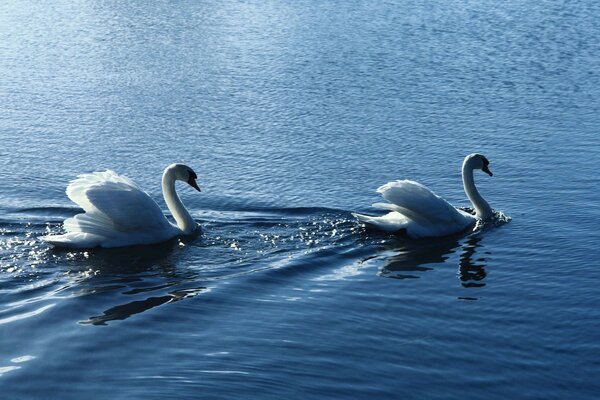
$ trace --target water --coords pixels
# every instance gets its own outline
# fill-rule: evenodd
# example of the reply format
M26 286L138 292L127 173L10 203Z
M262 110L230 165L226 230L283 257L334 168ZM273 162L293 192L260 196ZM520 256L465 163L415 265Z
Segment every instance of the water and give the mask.
M595 399L600 393L598 282L600 126L599 111L600 7L591 1L522 1L501 3L483 0L431 2L323 2L303 1L112 2L64 1L29 3L7 1L0 10L0 399L23 399L298 398L541 399ZM200 235L152 247L96 251L55 251L35 238L48 232L60 232L61 220L80 211L63 193L68 181L80 173L110 168L131 177L164 207L158 182L164 166L183 161L198 171L202 194L181 185L178 192L204 230ZM475 150L489 157L494 177L477 174L477 185L493 207L513 220L471 234L437 240L414 241L364 230L349 213L374 213L369 204L380 200L374 190L388 180L410 178L423 182L457 206L469 206L460 182L461 158Z

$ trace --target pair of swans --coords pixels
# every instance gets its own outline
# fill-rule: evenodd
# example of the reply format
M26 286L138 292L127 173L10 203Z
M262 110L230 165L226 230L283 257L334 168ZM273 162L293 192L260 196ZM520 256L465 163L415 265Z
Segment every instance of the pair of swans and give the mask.
M68 197L85 211L63 221L65 234L44 236L40 239L56 246L74 248L117 247L164 242L180 235L191 235L198 227L175 191L175 182L179 180L187 183L198 191L197 176L192 169L182 164L172 164L165 169L162 178L163 197L177 224L169 222L156 202L130 179L110 170L80 175L68 185L66 192ZM389 203L377 203L373 206L392 211L386 215L378 217L356 214L352 214L364 223L385 231L402 232L413 238L444 236L463 231L480 219L489 218L493 213L489 205L478 192L474 184L473 171L478 168L492 176L487 158L479 154L471 154L465 158L462 168L463 187L475 210L475 216L454 207L423 185L413 181L405 180L387 183L377 190Z

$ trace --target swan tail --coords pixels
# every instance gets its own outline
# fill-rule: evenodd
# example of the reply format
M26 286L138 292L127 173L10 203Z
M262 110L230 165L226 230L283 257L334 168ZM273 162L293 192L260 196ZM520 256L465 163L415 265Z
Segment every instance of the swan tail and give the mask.
M407 228L406 227L409 222L408 218L401 214L394 211L382 216L371 216L363 214L355 213L351 214L360 221L368 226L374 227L381 230L388 232L397 232Z
M58 235L48 235L40 237L40 239L57 247L74 248L91 248L101 246L109 239L115 236L116 231L114 225L111 220L101 213L95 212L90 213L82 213L66 219L63 224L67 233Z
M42 240L57 247L66 248L90 248L99 247L106 238L103 236L80 232L71 232L60 235L49 235L38 237Z
M352 216L359 220L361 222L369 224L373 224L376 217L371 216L363 214L357 213L352 213Z

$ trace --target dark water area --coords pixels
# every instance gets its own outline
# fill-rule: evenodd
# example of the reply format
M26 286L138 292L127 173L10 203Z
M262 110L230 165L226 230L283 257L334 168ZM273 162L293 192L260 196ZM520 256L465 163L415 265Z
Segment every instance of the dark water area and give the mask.
M446 399L596 399L600 395L599 224L600 107L600 6L591 1L544 1L346 2L295 1L120 2L70 1L27 3L11 0L0 5L0 399L160 399L164 398L349 399L385 398ZM82 211L63 193L69 181L81 173L112 169L131 178L166 210L159 185L162 170L175 161L194 167L203 193L178 185L178 192L203 231L154 246L82 251L54 250L37 237L61 231L61 221ZM477 188L504 219L448 238L414 240L364 229L350 213L377 213L370 204L381 200L375 189L393 179L412 179L423 183L456 206L470 206L462 187L460 169L463 157L477 151L488 157L494 177L476 173Z

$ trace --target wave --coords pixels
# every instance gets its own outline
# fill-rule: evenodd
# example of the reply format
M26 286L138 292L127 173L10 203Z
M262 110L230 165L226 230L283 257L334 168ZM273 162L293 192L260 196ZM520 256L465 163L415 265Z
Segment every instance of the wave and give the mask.
M241 290L247 286L268 292L273 284L283 284L292 280L314 281L316 285L327 285L326 281L342 279L367 271L381 276L399 279L420 277L435 266L457 258L456 253L461 255L458 262L464 287L485 284L485 268L473 257L480 239L470 238L475 235L483 237L483 231L508 222L510 218L501 213L496 213L494 220L470 233L433 240L417 241L396 235L370 231L361 226L347 210L325 207L266 207L253 205L224 211L206 210L200 217L204 230L196 237L175 239L158 245L113 249L102 249L75 251L52 249L35 239L38 233L46 233L47 229L59 231L61 225L21 223L10 225L10 232L0 236L0 263L9 267L0 269L6 275L1 279L13 296L31 298L35 295L18 289L30 280L51 276L57 280L55 287L66 287L67 296L98 296L102 293L115 297L110 307L79 323L98 325L127 318L155 307L188 297L179 295L181 290L200 288L202 292L218 287L225 288L236 282ZM76 207L37 207L20 209L25 214L77 213ZM123 296L134 297L125 302Z
M288 215L302 215L325 214L346 214L350 215L351 211L333 208L325 207L315 207L302 206L298 207L248 207L237 210L240 211L269 213Z
M350 215L352 211L328 207L312 207L308 206L290 207L277 207L253 204L252 205L241 203L243 204L213 204L208 208L197 210L191 210L193 215L206 215L224 213L255 213L265 215L304 216L327 214ZM7 210L7 214L16 214L32 216L68 217L83 212L83 209L75 206L50 206L46 207L31 207L19 208L12 210ZM164 210L166 215L170 215L167 210Z
M56 223L61 222L66 218L71 217L78 213L83 212L82 208L74 207L48 206L50 207L29 207L8 209L0 216L0 225L5 224L19 224L38 227L44 226L48 223Z
M25 213L37 213L41 214L52 213L77 212L83 211L81 208L73 206L72 207L64 206L50 206L46 207L34 207L20 208L15 211Z

